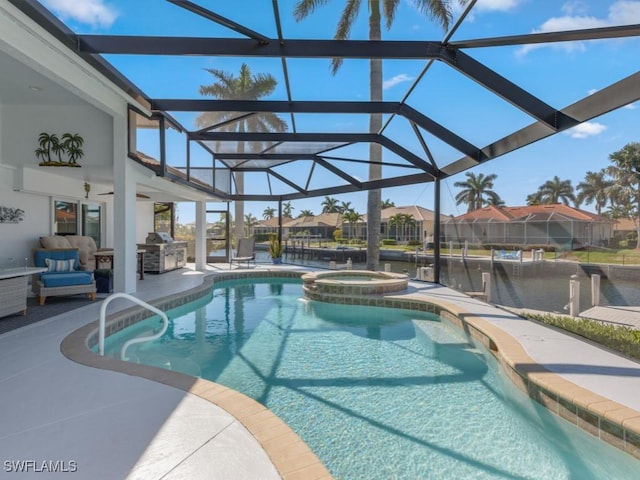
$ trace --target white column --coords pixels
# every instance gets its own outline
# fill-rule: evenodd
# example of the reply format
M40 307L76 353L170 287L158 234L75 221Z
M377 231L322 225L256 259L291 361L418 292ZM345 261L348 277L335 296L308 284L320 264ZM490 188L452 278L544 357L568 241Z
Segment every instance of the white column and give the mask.
M600 302L600 290L601 276L598 274L593 274L591 277L591 293L592 303L591 301L592 306L599 306Z
M202 201L196 201L196 219L195 258L195 268L199 271L206 271L206 260L207 256L206 245L206 202Z
M113 205L114 211L114 224L113 229L114 237L114 292L133 293L137 290L136 275L136 185L133 169L127 156L127 125L126 118L115 116L113 120L113 133L114 201Z
M481 276L482 280L483 290L485 295L485 299L489 304L491 301L492 295L491 274L488 272L482 272Z
M576 317L579 315L580 297L580 282L577 275L572 275L570 281L570 290L569 307L570 317Z

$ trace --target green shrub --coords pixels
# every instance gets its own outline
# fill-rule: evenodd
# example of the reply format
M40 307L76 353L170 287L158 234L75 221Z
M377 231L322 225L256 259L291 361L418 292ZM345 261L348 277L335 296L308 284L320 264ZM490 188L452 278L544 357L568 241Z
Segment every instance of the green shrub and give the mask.
M408 242L409 247L410 246L422 246L422 242L418 240L412 240Z
M267 233L261 233L259 234L255 234L254 237L255 237L255 241L259 243L269 241L272 235L276 235L277 234Z
M397 241L394 239L383 239L381 244L386 246L389 245L397 245Z
M343 233L342 229L341 229L337 228L339 229L334 230L333 235L334 241L338 242L339 240L343 239Z
M629 327L608 325L594 320L547 314L542 315L536 314L525 314L525 317L538 321L542 323L562 329L580 336L611 349L633 358L640 359L640 331Z

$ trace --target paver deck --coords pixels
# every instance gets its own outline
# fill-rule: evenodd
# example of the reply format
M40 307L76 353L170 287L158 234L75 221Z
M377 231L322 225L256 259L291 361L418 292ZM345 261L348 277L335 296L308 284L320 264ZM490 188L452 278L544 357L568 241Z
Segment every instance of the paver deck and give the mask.
M598 320L613 325L626 326L637 329L640 329L640 307L634 306L596 306L580 313L580 317Z

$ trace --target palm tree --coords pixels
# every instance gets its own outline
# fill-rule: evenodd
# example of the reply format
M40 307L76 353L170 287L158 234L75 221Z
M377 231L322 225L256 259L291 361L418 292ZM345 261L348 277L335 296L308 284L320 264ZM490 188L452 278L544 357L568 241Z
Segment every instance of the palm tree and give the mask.
M381 193L378 189L368 191L367 210L367 270L377 270L380 250ZM366 5L369 15L369 40L381 40L381 22L384 15L386 29L391 28L400 0L367 0ZM452 18L451 0L416 0L415 3L421 11L440 23L446 31ZM358 16L359 12L364 9L362 0L346 1L333 38L339 40L345 40L349 38L351 29ZM382 59L369 59L370 65L370 101L382 101L382 85L383 81L382 68ZM381 179L382 169L382 150L379 144L371 143L369 147L369 180ZM316 8L326 4L329 0L297 0L294 10L294 17L296 21L301 21L314 12ZM369 132L376 133L382 129L382 114L370 114ZM342 59L335 57L332 61L332 71L334 75L342 64ZM468 0L458 0L459 4L464 4Z
M387 209L385 208L395 207L395 203L389 199L387 199L381 202L381 209Z
M350 227L349 230L349 238L353 238L354 233L357 233L357 223L362 220L363 216L351 208L350 210L343 212L342 216L344 223L348 223Z
M293 218L292 217L292 213L294 209L294 208L291 204L291 200L287 202L283 203L283 209L282 207L283 217Z
M497 175L493 174L485 175L480 172L477 176L471 172L466 173L467 180L462 182L455 182L453 186L463 189L455 196L456 205L467 204L467 212L469 212L480 209L486 204L495 203L500 201L499 195L492 190Z
M213 84L200 86L200 94L210 96L224 100L257 100L270 95L274 92L277 82L273 75L260 73L252 75L250 68L243 62L238 76L216 69L206 69L215 79ZM222 131L245 132L282 132L288 129L287 123L274 113L262 112L233 121L238 115L234 112L202 112L196 119L196 125L201 128L225 122L218 130ZM237 220L234 230L236 238L240 238L243 233L244 202L235 201L235 216ZM244 193L244 174L236 171L235 176L236 191L240 194ZM250 150L261 150L266 146L261 142L252 142L246 145ZM245 153L245 142L238 142L237 153Z
M531 206L532 205L539 205L543 203L542 200L541 194L540 192L536 192L532 194L530 194L526 197L526 201L527 205Z
M339 208L338 204L339 200L333 197L325 196L325 198L321 204L323 208L322 209L322 213L337 213L339 212Z
M271 207L266 207L263 212L263 216L262 214L264 220L268 220L274 218L276 210L275 208Z
M298 218L305 217L313 217L314 215L312 211L308 209L304 209L302 210L301 210L298 216Z
M570 201L577 204L573 186L571 184L571 180L560 180L558 176L554 176L552 180L548 180L544 184L540 186L536 194L539 198L541 204L556 204L561 202L568 206Z
M605 169L606 173L612 177L614 184L612 188L612 194L620 200L626 198L627 208L630 217L635 217L634 222L636 226L636 233L639 240L636 248L640 248L640 142L630 142L621 149L609 155L609 159L614 163Z
M353 209L351 206L351 202L345 202L343 201L339 207L339 213L345 213L353 211Z
M614 183L605 177L606 173L604 170L597 172L588 171L585 176L585 180L579 183L576 188L579 192L576 198L578 204L584 203L588 204L595 203L596 211L598 215L601 215L603 209L607 204L609 200L609 192Z
M414 218L411 214L403 213L398 213L389 217L388 223L390 227L393 226L395 227L395 239L397 240L404 241L406 238L406 231L408 226L415 226L416 222Z
M253 228L258 224L258 220L253 214L249 213L244 216L245 232L244 232L246 237L250 237L253 231Z

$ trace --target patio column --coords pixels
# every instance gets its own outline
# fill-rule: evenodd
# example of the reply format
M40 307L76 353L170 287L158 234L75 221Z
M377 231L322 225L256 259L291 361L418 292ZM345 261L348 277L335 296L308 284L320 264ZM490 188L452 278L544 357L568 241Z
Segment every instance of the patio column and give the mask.
M206 271L206 265L207 254L206 247L206 202L202 201L196 201L196 216L195 221L196 221L195 254L195 267L197 271Z
M282 243L282 198L279 198L278 203L278 231L277 235L278 241L281 245Z
M440 263L440 228L441 224L440 219L440 178L436 176L434 184L434 234L433 232L434 240L434 283L440 283L440 271L441 267Z
M113 116L113 148L114 156L113 160L114 196L113 234L114 242L114 292L133 293L137 290L136 279L136 267L137 263L136 254L136 188L135 173L127 155L127 123L124 116Z

